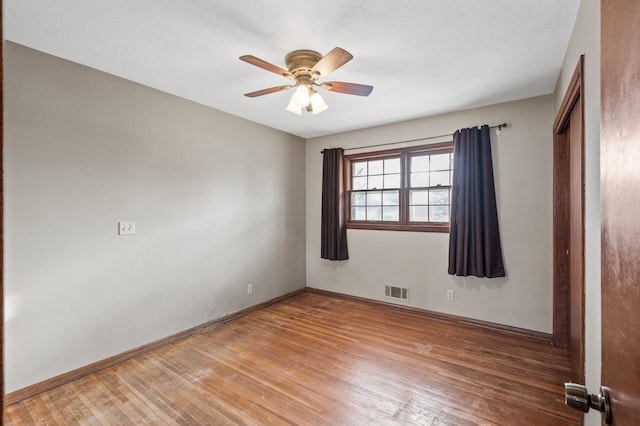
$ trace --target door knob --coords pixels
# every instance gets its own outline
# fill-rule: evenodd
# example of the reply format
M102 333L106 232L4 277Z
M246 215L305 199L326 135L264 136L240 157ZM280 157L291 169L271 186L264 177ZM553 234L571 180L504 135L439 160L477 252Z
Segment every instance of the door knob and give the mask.
M609 395L609 390L605 386L601 386L598 394L589 394L586 387L584 385L572 383L565 383L565 404L586 413L592 408L601 412L602 420L605 424L610 424L611 418L611 409Z

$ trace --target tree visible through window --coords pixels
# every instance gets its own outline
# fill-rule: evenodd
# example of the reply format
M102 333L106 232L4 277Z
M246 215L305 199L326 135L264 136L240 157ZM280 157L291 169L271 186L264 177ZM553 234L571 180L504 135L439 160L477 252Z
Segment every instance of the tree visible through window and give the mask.
M345 156L346 170L349 175L345 180L349 218L348 228L402 230L448 232L449 224L453 159L453 146L451 142L423 146Z

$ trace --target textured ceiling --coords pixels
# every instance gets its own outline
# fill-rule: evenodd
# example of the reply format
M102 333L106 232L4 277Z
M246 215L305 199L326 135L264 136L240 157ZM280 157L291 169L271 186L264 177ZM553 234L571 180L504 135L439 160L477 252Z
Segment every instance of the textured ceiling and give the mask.
M550 93L554 88L581 0L364 0L308 2L285 0L4 0L5 39L170 93L305 138L335 133ZM338 45L353 54L354 59L325 79L374 85L374 91L368 98L321 91L330 109L320 114L298 116L284 111L292 91L281 92L257 98L243 97L245 93L273 86L290 84L288 80L238 60L241 55L250 54L284 68L284 54L296 49L313 49L324 55Z

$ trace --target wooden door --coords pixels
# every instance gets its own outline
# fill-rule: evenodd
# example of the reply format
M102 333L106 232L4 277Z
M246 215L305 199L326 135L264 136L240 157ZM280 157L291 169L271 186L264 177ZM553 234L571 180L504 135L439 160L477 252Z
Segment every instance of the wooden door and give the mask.
M554 288L554 345L562 347L568 347L571 361L571 382L582 383L584 379L584 219L584 166L583 113L583 70L584 58L581 57L573 75L554 124Z
M602 33L601 46L601 87L602 95L601 128L602 257L602 372L601 383L610 389L612 416L612 425L640 425L640 0L603 0L601 4Z
M571 111L568 133L569 165L569 349L571 364L571 380L576 383L584 382L584 255L584 208L583 138L582 103L577 101Z

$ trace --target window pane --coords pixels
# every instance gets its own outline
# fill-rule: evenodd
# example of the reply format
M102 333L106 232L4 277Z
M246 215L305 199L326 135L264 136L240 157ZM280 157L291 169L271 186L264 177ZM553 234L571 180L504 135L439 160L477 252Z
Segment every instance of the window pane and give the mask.
M429 190L429 205L449 205L449 189L438 189L434 190Z
M384 173L387 174L400 173L400 161L399 157L394 159L388 159L384 160Z
M354 206L365 206L366 204L366 193L360 192L356 192L358 193L352 193L351 196L351 204Z
M366 220L366 208L364 207L352 207L351 212L351 219L354 220Z
M411 206L410 209L410 216L409 220L412 221L419 221L426 222L428 219L428 207L426 206Z
M360 162L356 163L353 163L353 176L366 176L367 174L367 162Z
M382 204L382 194L379 190L375 192L367 192L367 205L370 206L378 206Z
M392 174L388 175L384 175L384 188L399 188L400 186L400 174Z
M429 171L429 157L428 155L424 155L422 156L412 156L411 159L411 172Z
M443 171L441 172L431 172L430 175L430 181L429 186L440 186L438 185L446 186L450 185L449 177L451 172L447 171Z
M382 189L383 187L383 177L384 176L381 175L377 176L369 176L368 183L368 188L366 189Z
M420 205L418 204L427 205L428 203L428 191L426 190L411 190L410 193L410 205Z
M432 222L449 222L449 206L431 206L429 209L429 220Z
M383 194L383 205L388 206L394 205L398 205L399 203L399 192L397 191L384 191Z
M399 207L397 206L384 206L383 209L383 221L399 221Z
M364 177L354 177L352 180L352 189L354 190L358 190L367 189L367 178L366 176Z
M378 221L382 220L382 207L378 206L379 207L367 207L367 220L372 221Z
M424 147L419 147L415 150L400 149L369 157L356 157L351 163L348 183L350 219L362 226L364 222L369 222L374 229L382 229L386 225L390 229L405 229L404 225L414 226L416 230L429 231L433 229L424 226L430 223L441 224L450 221L452 172L454 154L452 148L444 148L438 151L432 151ZM451 151L443 153L446 149Z
M445 154L431 155L430 168L431 171L442 170L448 170L450 166L450 153Z
M429 186L429 173L427 172L420 172L418 173L411 173L411 179L410 186L413 187L425 187Z
M383 174L383 160L378 160L376 161L369 161L368 166L369 170L368 171L369 175L379 175Z

